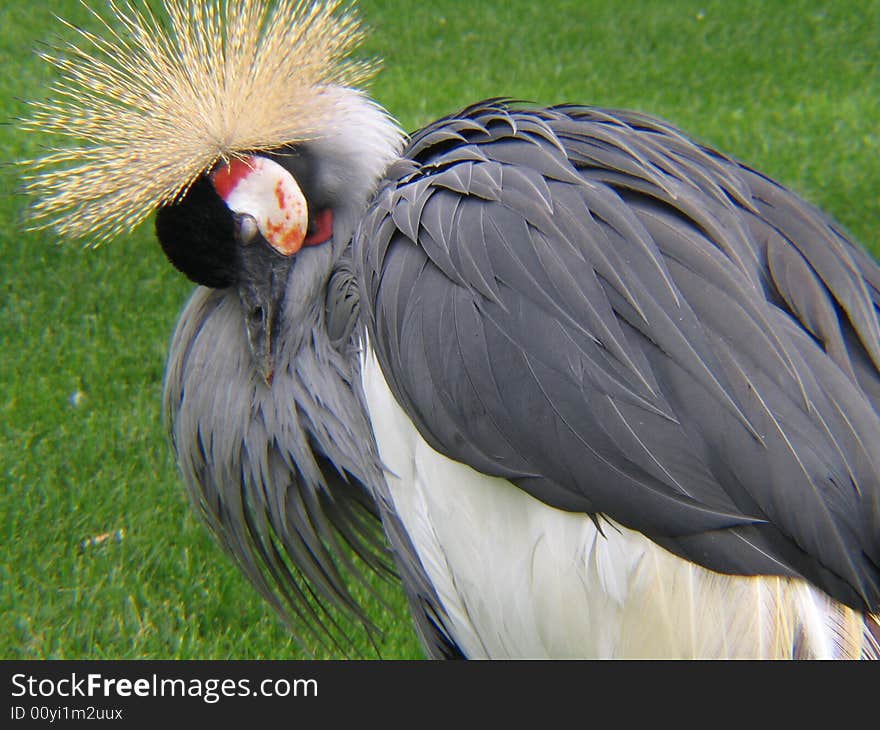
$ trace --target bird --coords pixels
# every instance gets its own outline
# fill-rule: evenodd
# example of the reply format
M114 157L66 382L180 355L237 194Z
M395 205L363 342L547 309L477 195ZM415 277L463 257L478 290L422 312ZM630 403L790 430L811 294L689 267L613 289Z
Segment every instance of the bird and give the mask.
M580 104L542 106L500 97L478 101L409 135L362 87L377 69L352 55L366 33L354 10L332 2L163 0L161 13L123 1L97 17L104 34L73 28L80 41L44 57L61 75L53 99L34 102L24 128L85 141L25 162L34 227L100 243L120 236L155 214L155 234L170 263L197 285L175 326L166 366L163 405L179 469L196 511L255 587L291 626L346 648L338 614L374 630L351 587L371 571L400 579L424 653L430 658L877 658L880 648L880 266L834 220L770 177L649 114Z

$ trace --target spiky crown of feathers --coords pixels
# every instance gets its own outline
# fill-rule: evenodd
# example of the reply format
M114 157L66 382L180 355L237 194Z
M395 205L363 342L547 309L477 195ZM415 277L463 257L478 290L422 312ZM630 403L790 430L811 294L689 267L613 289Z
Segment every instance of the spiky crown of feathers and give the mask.
M62 236L88 239L95 245L134 228L160 205L172 202L217 161L313 139L333 115L334 96L323 91L328 85L358 86L375 74L377 64L350 58L365 32L350 8L340 11L340 0L309 2L297 0L162 0L163 15L156 14L146 2L108 0L110 18L90 8L101 27L102 35L65 23L79 38L40 55L60 72L49 100L31 103L32 115L21 124L26 130L54 133L72 140L69 146L51 149L44 157L26 162L25 189L34 199L29 213L36 229L53 227Z

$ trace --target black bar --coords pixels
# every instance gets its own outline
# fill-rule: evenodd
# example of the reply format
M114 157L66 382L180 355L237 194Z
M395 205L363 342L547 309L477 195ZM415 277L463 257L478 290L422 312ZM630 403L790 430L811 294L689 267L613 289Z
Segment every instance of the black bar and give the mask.
M786 727L792 727L792 712L812 707L812 721L834 707L839 714L845 696L846 715L855 717L861 702L871 702L878 675L871 663L672 662L471 662L289 661L34 661L0 661L0 727L11 728L39 723L60 727L70 723L101 721L101 726L174 728L183 722L251 730L254 722L279 721L281 727L308 727L302 723L321 722L320 728L425 727L497 727L501 722L545 728L575 724L589 728L601 722L599 716L612 712L616 725L677 723L709 712L713 721L734 719L739 712L762 724L777 710L784 710ZM868 718L877 714L865 703Z

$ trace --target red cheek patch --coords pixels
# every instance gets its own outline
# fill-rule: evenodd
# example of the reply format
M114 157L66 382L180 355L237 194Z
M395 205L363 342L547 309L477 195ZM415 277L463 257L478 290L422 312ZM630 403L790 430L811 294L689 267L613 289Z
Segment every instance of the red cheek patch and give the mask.
M302 246L313 246L325 243L332 237L333 231L333 213L331 209L327 208L320 211L317 215L314 222L313 232L304 239Z
M214 187L219 196L226 201L237 185L253 171L251 166L246 162L240 159L234 158L226 165L217 169L212 173L211 178Z

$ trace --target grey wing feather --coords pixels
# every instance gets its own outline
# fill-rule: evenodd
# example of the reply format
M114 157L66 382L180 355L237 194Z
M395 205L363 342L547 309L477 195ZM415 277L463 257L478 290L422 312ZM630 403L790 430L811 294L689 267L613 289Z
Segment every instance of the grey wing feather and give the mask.
M505 477L549 505L615 519L702 565L723 572L803 576L852 606L877 610L880 604L880 337L877 264L816 209L753 170L689 140L671 126L643 115L582 107L517 108L493 99L433 124L413 139L402 162L392 169L353 241L362 299L373 346L395 396L434 449L487 473Z

